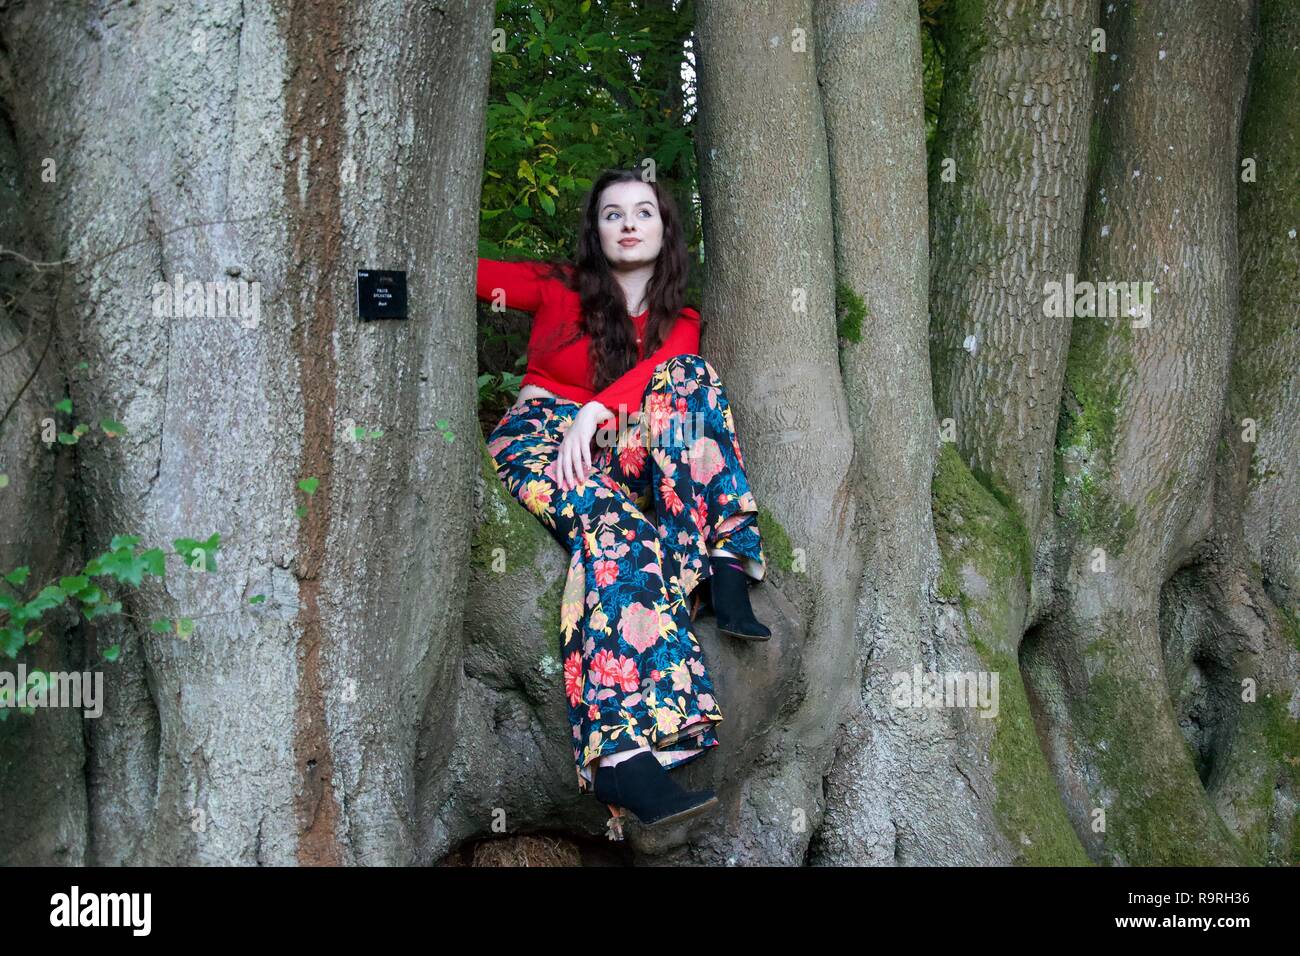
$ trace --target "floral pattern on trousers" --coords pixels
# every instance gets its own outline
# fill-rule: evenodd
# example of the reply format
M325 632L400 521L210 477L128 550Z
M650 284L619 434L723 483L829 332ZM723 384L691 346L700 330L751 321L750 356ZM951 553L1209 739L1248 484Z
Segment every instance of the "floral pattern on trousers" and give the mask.
M698 354L680 354L657 365L641 401L620 437L598 434L590 473L581 486L561 492L554 468L558 449L581 404L561 398L539 397L519 401L506 412L489 437L488 448L504 486L572 553L561 604L564 682L580 793L592 789L591 763L612 753L649 746L663 767L677 767L718 744L715 725L723 719L701 647L693 634L687 601L694 588L710 574L709 551L722 547L739 556L750 578L762 578L765 568L755 503L744 469L730 408L717 371ZM643 510L653 503L655 522Z

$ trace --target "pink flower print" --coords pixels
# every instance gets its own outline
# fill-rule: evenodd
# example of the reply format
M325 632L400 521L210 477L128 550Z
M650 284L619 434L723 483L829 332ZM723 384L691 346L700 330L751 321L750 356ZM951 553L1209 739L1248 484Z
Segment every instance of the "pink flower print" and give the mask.
M634 658L621 656L617 660L614 672L615 684L619 689L626 693L630 693L638 689L640 682L640 677ZM622 706L628 706L626 700Z
M639 653L643 653L660 639L661 623L661 612L655 607L632 603L625 608L620 618L618 629L623 640Z
M595 562L595 582L599 587L606 588L615 583L619 578L619 562L613 561L605 561L601 561Z
M621 470L627 475L631 477L639 476L643 470L646 456L644 447L638 444L624 447L619 451L619 462Z
M713 711L715 708L715 701L711 694L702 693L697 696L697 702L699 709L703 712Z
M675 732L681 724L682 717L677 711L669 707L660 707L655 709L655 716L657 728L660 733L666 735Z
M681 691L689 694L691 692L692 684L691 674L685 664L681 662L676 662L670 669L672 680L672 689L675 691Z
M618 678L618 660L614 654L607 649L601 649L595 656L590 665L590 670L593 683L607 687L613 685Z
M570 705L575 707L581 702L583 677L581 656L575 651L566 658L564 668L565 692Z
M707 525L707 507L705 499L702 495L696 494L694 497L694 503L691 510L691 517L698 530L703 531Z
M689 458L692 478L699 484L705 485L726 466L718 443L709 437L701 437L692 444L689 451Z
M674 515L680 514L684 508L684 504L675 492L673 485L669 477L665 476L661 481L660 488L661 495L668 510Z
M646 407L649 417L650 432L652 437L658 436L669 421L672 410L671 400L669 396L655 391L646 397Z
M600 709L594 703L588 707L587 715L589 720L595 720L599 718L600 714Z

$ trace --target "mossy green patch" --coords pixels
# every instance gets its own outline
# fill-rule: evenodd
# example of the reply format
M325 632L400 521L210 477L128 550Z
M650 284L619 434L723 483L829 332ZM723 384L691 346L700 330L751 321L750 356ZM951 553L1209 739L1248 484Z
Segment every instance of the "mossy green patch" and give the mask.
M1162 736L1153 732L1152 687L1120 677L1118 668L1110 667L1093 676L1085 694L1069 701L1076 726L1088 744L1105 792L1111 799L1105 814L1107 844L1127 865L1202 866L1246 864L1248 855L1211 806L1193 769L1190 754L1184 762L1170 752Z
M1133 371L1131 348L1132 331L1128 321L1083 316L1073 323L1065 377L1065 385L1058 420L1053 489L1057 511L1074 533L1104 546L1112 554L1121 554L1137 520L1134 506L1122 504L1115 495L1110 476L1118 435L1120 413L1126 394L1126 383Z
M862 326L868 311L864 300L846 283L837 281L836 292L837 330L838 337L858 344L862 337Z
M539 529L536 517L532 515L508 492L498 476L485 445L481 445L481 473L484 483L484 517L475 530L471 550L471 563L476 567L487 570L498 570L492 566L498 557L498 547L507 571L532 565L536 558L540 532L545 535L545 529Z
M1018 862L1025 865L1088 865L1088 860L1061 803L1052 774L1039 745L1026 692L1015 657L1004 648L1016 648L1022 601L1028 592L1031 569L1030 549L1025 528L1006 486L989 474L968 469L953 443L942 444L932 484L932 504L941 562L938 590L945 599L957 601L962 611L967 638L990 672L999 673L998 713L992 746L999 826L1016 851ZM987 582L979 594L968 593L963 586L963 569L968 569Z
M998 491L991 491L966 466L953 443L947 441L941 445L932 482L932 508L940 547L960 563L970 562L990 583L1018 579L1028 588L1032 567L1027 533L1005 487L985 473L985 480Z
M1300 856L1296 856L1297 834L1292 830L1290 843L1277 852L1270 845L1269 832L1276 825L1274 792L1279 785L1279 775L1287 779L1292 793L1300 793L1300 724L1287 710L1286 702L1275 693L1241 704L1235 738L1258 766L1253 776L1256 780L1255 793L1249 797L1242 816L1256 822L1241 837L1252 858L1252 865L1294 866L1300 863ZM1248 766L1244 773L1252 773ZM1288 827L1295 821L1287 821Z
M1007 654L991 653L979 642L974 642L988 670L999 673L997 723L991 752L995 765L994 777L998 793L996 808L1001 829L1018 853L1018 864L1030 866L1087 866L1091 864L1061 802L1054 778L1040 747L1023 682L1016 661Z
M552 584L537 600L537 610L539 624L546 639L547 647L557 660L562 660L563 650L563 632L561 628L561 604L567 577L567 572L558 576Z
M760 507L757 516L757 522L762 543L762 548L765 560L768 565L786 571L793 570L795 555L791 540L783 527L769 511Z

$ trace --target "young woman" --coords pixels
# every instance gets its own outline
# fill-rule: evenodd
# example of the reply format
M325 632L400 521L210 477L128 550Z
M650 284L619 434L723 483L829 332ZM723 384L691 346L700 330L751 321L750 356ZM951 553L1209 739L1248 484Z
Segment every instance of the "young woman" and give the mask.
M720 631L735 638L765 641L771 632L753 617L747 591L766 571L752 498L728 401L715 369L699 355L700 314L683 304L688 259L676 207L668 193L629 170L608 170L595 181L586 200L576 259L571 262L512 262L478 259L477 297L533 314L526 373L517 399L489 436L488 448L503 484L572 554L561 610L565 683L579 786L610 806L612 836L624 806L646 825L679 820L717 805L713 790L685 792L666 773L718 744L714 726L722 719L704 657L690 626L702 605L696 588L707 579ZM641 510L654 503L654 522Z

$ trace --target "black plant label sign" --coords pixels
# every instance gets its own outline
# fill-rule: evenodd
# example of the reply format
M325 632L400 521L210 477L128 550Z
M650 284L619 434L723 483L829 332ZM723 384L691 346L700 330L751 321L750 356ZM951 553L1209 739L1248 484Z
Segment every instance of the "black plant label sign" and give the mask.
M357 277L357 303L359 318L363 321L378 319L407 319L407 288L405 270L358 270Z

